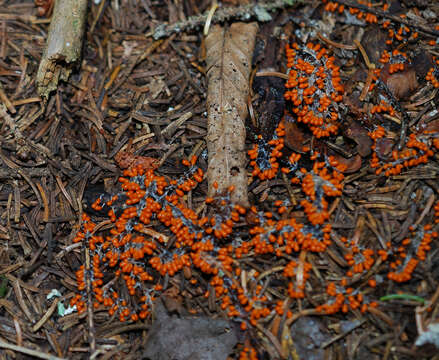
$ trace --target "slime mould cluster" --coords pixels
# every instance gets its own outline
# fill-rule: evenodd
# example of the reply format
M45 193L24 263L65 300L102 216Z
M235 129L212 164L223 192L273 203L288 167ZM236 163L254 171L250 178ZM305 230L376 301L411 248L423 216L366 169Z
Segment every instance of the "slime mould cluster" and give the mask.
M334 157L319 153L307 146L299 153L284 149L285 125L281 120L271 140L266 141L261 135L248 153L252 177L267 181L283 174L296 191L296 201L280 198L262 210L255 205L247 209L230 202L230 194L234 189L205 199L206 208L212 209L209 215L201 215L186 205L185 198L203 179L203 170L197 166L197 157L183 162L187 169L181 179L171 180L152 170L137 166L124 171L120 179L121 191L114 196L102 195L91 206L96 210L108 209L109 229L104 231L85 214L82 218L82 226L73 241L82 243L90 255L90 266L81 265L76 274L78 293L69 303L82 313L89 306L99 309L106 308L110 316L117 316L121 321L145 319L150 316L152 305L170 281L180 284L184 280L193 294L201 294L217 303L223 314L240 323L242 330L248 330L275 315L293 317L291 299L304 299L310 287L308 283L313 266L307 259L309 253L323 253L331 246L337 246L347 264L345 274L338 279L319 284L327 292L318 294L315 286L310 290L322 300L315 308L318 312L330 314L358 309L363 313L379 305L373 290L384 281L405 282L410 280L419 263L425 260L432 242L439 235L429 223L411 227L409 236L398 243L382 242L363 244L358 237L331 242L330 204L342 195L345 166ZM289 73L285 94L292 118L318 139L337 135L340 123L339 105L343 97L344 90L336 60L321 44L310 43L302 45L295 43L285 48ZM374 144L370 165L377 173L388 177L427 162L439 149L438 133L425 131L408 135L401 149L384 155L378 150L388 131L382 126L376 126L368 132ZM369 90L378 84L381 68L388 66L389 73L403 71L410 58L405 54L396 50L383 53ZM251 264L259 260L283 265L276 275L277 281L276 295L266 292L267 273L256 270ZM382 19L382 25L388 30L390 43L416 37L416 33ZM352 9L347 9L335 2L325 2L326 11L346 12L368 22L378 22L377 16ZM396 113L391 99L381 96L380 103L372 107L371 116L377 113ZM250 346L243 348L239 359L257 359L257 350ZM439 86L437 68L432 68L425 77L435 88ZM439 222L439 201L435 206L435 223ZM296 210L303 213L302 218L291 215ZM93 303L89 303L87 290L91 292ZM365 281L351 281L356 277Z

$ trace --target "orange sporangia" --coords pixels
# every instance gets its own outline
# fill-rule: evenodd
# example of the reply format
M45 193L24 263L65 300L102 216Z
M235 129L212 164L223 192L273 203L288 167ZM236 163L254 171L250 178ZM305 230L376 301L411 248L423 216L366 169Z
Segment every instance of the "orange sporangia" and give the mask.
M160 175L155 167L147 163L138 163L125 170L119 180L121 191L115 195L101 194L91 206L94 211L106 211L110 226L108 230L101 230L88 214L83 214L81 227L73 239L74 243L82 243L92 260L88 269L82 263L75 273L78 294L69 303L83 313L89 306L108 309L108 315L123 321L141 321L150 317L153 304L169 284L178 284L190 290L191 296L203 296L216 305L220 313L237 322L243 332L277 316L291 317L297 298L304 304L317 294L316 310L325 314L353 311L365 312L376 306L376 290L383 281L405 282L413 279L420 264L425 261L438 234L431 225L420 225L410 230L410 234L398 243L372 241L356 235L338 241L331 222L338 204L348 190L344 183L351 181L344 174L347 168L338 156L331 156L323 142L339 140L343 135L337 134L343 120L340 109L344 88L337 59L321 43L306 43L286 46L287 66L290 72L285 86L286 116L277 125L274 134L260 134L247 152L249 159L248 179L264 193L250 208L231 203L232 186L220 193L217 184L212 184L217 193L209 197L202 196L204 174L195 157L183 160L184 174L175 179ZM427 163L439 151L439 139L436 132L408 129L400 150L395 144L395 130L381 119L385 117L395 117L401 113L390 97L379 93L380 69L375 69L370 106L365 106L365 126L373 143L370 161L361 153L362 165L383 176L382 180ZM403 41L407 35L416 36L412 31L369 13L352 8L346 8L335 2L324 1L326 10L343 15L348 12L363 21L374 23L380 21L389 34L389 41ZM409 62L408 55L397 50L382 52L380 62L392 73L402 71ZM291 122L304 134L302 143L293 150L285 147L285 121ZM330 273L323 259L327 253L337 257L341 270L329 283L322 274ZM241 350L240 359L257 359L257 351L249 346ZM427 73L427 80L439 88L436 66ZM434 206L434 220L425 216L425 222L439 222L439 201ZM267 291L268 284L275 279L275 291ZM320 287L315 281L314 273L319 273ZM270 191L274 186L284 187L282 191ZM87 295L90 286L92 303ZM197 192L196 201L191 196Z
M285 99L289 101L291 105L291 112L296 121L307 125L314 135L318 138L324 137L336 134L338 130L338 126L337 121L339 117L337 103L341 101L344 90L340 78L339 67L335 65L335 58L328 56L326 49L319 44L309 43L300 47L297 43L286 46L287 65L290 69L289 74L289 78L285 86L287 90L284 95ZM330 81L330 87L326 84Z

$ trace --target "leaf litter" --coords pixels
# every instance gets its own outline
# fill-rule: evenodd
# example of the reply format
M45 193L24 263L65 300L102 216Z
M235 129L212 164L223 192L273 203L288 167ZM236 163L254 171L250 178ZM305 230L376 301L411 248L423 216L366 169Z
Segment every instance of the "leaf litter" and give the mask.
M3 212L0 235L5 244L1 249L2 297L0 307L2 344L17 344L19 351L35 348L38 354L51 353L60 357L81 358L89 351L90 339L94 339L100 352L108 356L137 358L143 352L139 334L148 335L155 322L120 324L99 306L93 313L94 328L90 327L86 316L75 313L57 318L52 302L45 297L56 286L62 294L60 301L69 301L74 295L76 281L74 272L83 261L79 247L70 242L79 227L80 208L86 207L88 212L96 196L88 196L93 184L112 190L120 172L115 163L115 156L132 139L134 147L127 155L129 162L139 156L158 160L166 177L185 174L179 160L197 154L204 171L207 167L203 143L208 130L203 78L203 64L197 57L200 38L193 34L176 34L158 43L137 34L156 28L153 19L165 20L170 8L178 16L206 11L206 6L169 2L168 9L147 0L141 4L121 3L121 8L91 4L92 15L97 15L92 37L88 37L81 71L60 86L45 108L37 95L32 76L43 50L43 42L37 30L47 29L47 23L23 14L39 11L33 6L8 6L0 16L0 42L3 119L0 176L5 180L0 195ZM392 239L403 247L411 224L431 221L437 192L436 156L431 157L428 164L412 167L390 177L379 175L367 165L370 151L376 151L380 168L392 163L392 151L411 134L431 140L430 132L437 132L434 82L426 83L425 76L433 76L435 45L422 41L421 52L411 57L416 76L408 72L382 79L385 86L375 92L364 87L371 73L362 55L350 56L348 51L338 49L337 44L352 44L355 36L366 50L370 63L378 64L380 56L373 56L359 35L367 26L354 11L346 21L341 15L329 21L333 34L325 34L334 44L326 44L342 62L344 79L350 77L350 70L362 69L343 102L355 104L356 117L341 106L343 112L357 127L352 134L342 128L342 135L323 141L302 134L303 144L328 155L355 160L352 174L347 176L341 200L333 202L333 242L342 234L367 245L367 239L378 239L385 246L385 239ZM313 264L312 276L307 284L307 298L287 303L295 314L287 320L287 314L262 321L234 351L251 355L253 347L270 359L294 352L295 343L285 343L275 329L281 326L333 334L327 342L315 341L313 355L320 356L322 347L331 355L382 357L391 354L402 358L429 357L429 347L413 347L424 342L435 343L437 261L432 254L414 273L415 279L400 286L380 277L384 264L378 264L367 273L388 286L376 289L378 294L385 295L401 289L407 293L421 295L431 307L420 308L418 328L413 325L415 303L409 299L394 299L365 314L356 311L300 321L301 317L323 302L328 295L321 291L325 276L338 280L347 266L345 251L329 248L327 254L310 254L305 258ZM202 285L189 286L172 278L163 278L164 285L181 292L184 306L188 312L221 314L212 297L204 298L202 277L193 270ZM250 200L259 199L261 204L279 198L302 199L298 188L279 179L255 182L249 186ZM285 265L282 259L274 264L262 256L256 263L247 258L240 263L262 272L266 278L263 290L276 298L282 298L283 278L276 275L276 267ZM206 183L188 194L184 201L198 212L205 212ZM305 125L295 123L295 127L286 128L292 150L306 154L296 139L298 133L310 135ZM299 39L310 23L298 12L284 11L298 25L297 32L289 34L291 41ZM411 9L418 15L438 12L433 3L418 1ZM380 104L381 95L397 107L395 114L387 111L387 104L370 116L371 104ZM409 9L405 2L391 8L393 25L407 22L395 12ZM384 136L371 140L365 136L377 123L387 128ZM163 132L170 122L184 117L189 109L194 115L169 132ZM410 53L417 43L413 39L398 48ZM248 267L239 281L253 286ZM96 212L100 229L109 226L102 213ZM308 4L307 11L324 23L327 13L321 19L313 6ZM275 63L274 70L286 72L283 60ZM153 94L146 88L154 82L162 85ZM355 326L347 330L342 326L347 316ZM133 43L133 51L128 55L124 41ZM307 41L314 37L312 28L302 40ZM352 283L367 281L354 276ZM295 218L305 217L300 211L295 211ZM400 133L404 122L409 133ZM419 15L406 21L420 21ZM434 25L434 17L424 17ZM360 158L362 167L355 171ZM107 81L114 75L114 85ZM366 103L357 100L364 95ZM34 324L42 325L32 332ZM227 353L234 342L228 342ZM424 22L418 28L430 26ZM431 247L438 248L435 239ZM396 79L393 85L386 80Z

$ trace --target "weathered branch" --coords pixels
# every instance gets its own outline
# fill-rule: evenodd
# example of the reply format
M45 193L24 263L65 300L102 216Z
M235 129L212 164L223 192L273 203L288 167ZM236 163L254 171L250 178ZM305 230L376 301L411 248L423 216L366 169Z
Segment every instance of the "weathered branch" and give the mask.
M215 13L212 19L212 24L221 23L231 20L245 21L256 20L260 22L266 22L272 20L270 13L303 1L304 0L275 0L273 1L267 1L266 3L252 4L235 7L219 8ZM154 29L150 35L156 40L169 36L174 33L189 31L202 27L205 23L208 17L208 10L205 14L193 16L184 21L182 21L172 24L161 24Z
M37 78L38 91L41 96L48 97L49 93L57 88L59 80L67 80L76 62L80 59L87 6L87 0L56 0L52 20L50 25L47 43L43 56L38 69Z

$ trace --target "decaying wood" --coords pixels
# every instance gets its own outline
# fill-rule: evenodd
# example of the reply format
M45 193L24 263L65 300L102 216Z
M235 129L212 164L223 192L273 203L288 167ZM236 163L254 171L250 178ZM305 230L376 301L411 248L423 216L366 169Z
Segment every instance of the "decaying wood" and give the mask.
M49 31L47 43L37 74L38 93L46 98L50 92L56 89L59 80L66 80L70 74L75 63L79 60L81 52L83 34L86 16L87 4L87 0L56 0L56 2Z
M256 20L259 22L266 22L272 20L270 13L287 7L300 2L300 0L273 0L265 3L251 4L234 7L224 7L216 10L211 20L213 24L232 20L247 21L251 19ZM168 24L162 24L156 27L153 32L149 34L156 40L170 36L172 34L196 29L204 26L209 15L209 10L204 14L190 17L186 20Z
M244 206L248 206L247 177L245 169L245 120L248 114L247 105L247 99L249 92L249 79L251 67L251 59L254 47L256 34L258 27L256 23L235 23L227 29L215 25L206 39L208 90L207 102L208 114L208 128L207 143L209 156L208 171L209 194L213 195L216 191L213 184L217 183L219 192L225 191L231 186L235 187L231 200Z

